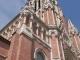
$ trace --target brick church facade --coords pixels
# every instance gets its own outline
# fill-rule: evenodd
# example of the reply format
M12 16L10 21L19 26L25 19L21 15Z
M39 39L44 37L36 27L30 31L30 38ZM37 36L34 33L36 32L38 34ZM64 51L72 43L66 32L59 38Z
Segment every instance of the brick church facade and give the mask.
M61 9L58 5L57 0L28 0L25 6L21 8L20 13L10 22L0 31L0 60L80 60L80 35L77 29L73 24L69 18L68 20L68 24L67 24L64 16Z

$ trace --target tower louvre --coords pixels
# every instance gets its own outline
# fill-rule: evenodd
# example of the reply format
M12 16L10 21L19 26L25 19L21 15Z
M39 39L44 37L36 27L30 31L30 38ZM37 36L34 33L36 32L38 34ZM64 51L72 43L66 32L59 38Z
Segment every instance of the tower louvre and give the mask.
M25 6L21 8L20 13L8 24L0 31L0 42L1 40L0 50L1 51L0 54L0 58L3 59L3 58L9 60L80 60L80 34L79 34L77 29L75 27L70 20L69 18L68 22L68 26L67 24L63 13L62 12L62 11L57 2L57 0L28 0ZM3 53L1 52L5 52L6 53ZM1 50L2 48L3 50L4 51Z

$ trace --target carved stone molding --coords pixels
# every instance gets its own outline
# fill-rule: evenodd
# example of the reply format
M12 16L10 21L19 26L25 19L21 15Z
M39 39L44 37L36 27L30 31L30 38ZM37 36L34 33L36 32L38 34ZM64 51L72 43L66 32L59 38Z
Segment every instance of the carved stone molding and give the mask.
M46 42L34 34L33 33L33 38L39 43L43 45L44 47L51 51L51 46L50 48L49 44L46 43L48 42Z
M36 27L39 28L40 24L39 26L38 22Z
M56 30L51 31L54 33L56 37L59 37L60 33L59 35L59 32Z
M80 34L79 32L79 36L80 38Z
M78 50L77 53L78 58L80 58L80 50Z
M60 35L59 39L63 42L63 37Z
M31 12L28 10L24 10L21 12L21 16L27 16L31 17Z
M44 32L44 28L42 26L41 31L42 32Z
M51 60L63 60L60 58L54 58Z
M52 10L54 8L52 4L50 4L52 3L48 1L48 2L44 4L43 8L46 9L48 9L50 6Z
M47 30L46 35L47 36L49 36L49 32Z
M63 35L63 40L67 45L69 47L73 46L72 45L71 39L70 41L69 38L65 35Z
M55 35L55 37L59 37L60 35L59 31L56 29L52 29L54 30L49 30L49 36L53 35L51 34L54 33Z
M35 55L39 52L41 52L43 55L45 59L45 60L49 60L48 59L46 55L44 50L40 48L36 48L34 52L34 56L35 60L37 60L36 56L38 55Z
M20 34L24 33L25 34L31 38L32 38L32 29L31 29L24 24L20 27L22 28L19 28L16 32Z

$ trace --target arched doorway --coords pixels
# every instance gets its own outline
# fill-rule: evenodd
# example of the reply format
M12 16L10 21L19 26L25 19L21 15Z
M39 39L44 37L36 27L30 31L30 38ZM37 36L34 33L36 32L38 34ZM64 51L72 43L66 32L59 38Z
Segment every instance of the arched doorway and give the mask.
M64 52L65 60L76 60L76 58L72 52L68 49L64 49Z

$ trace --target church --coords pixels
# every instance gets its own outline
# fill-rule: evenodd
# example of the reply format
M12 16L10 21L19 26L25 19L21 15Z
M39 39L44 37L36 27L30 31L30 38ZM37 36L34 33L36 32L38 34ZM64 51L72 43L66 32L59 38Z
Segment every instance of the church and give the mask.
M59 6L57 0L28 0L26 4L21 8L20 13L11 20L0 32L0 60L80 60L80 32L79 34L78 30L71 21L72 20L68 19L68 23L66 23L66 20L61 8Z

